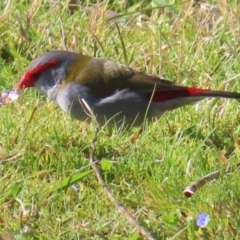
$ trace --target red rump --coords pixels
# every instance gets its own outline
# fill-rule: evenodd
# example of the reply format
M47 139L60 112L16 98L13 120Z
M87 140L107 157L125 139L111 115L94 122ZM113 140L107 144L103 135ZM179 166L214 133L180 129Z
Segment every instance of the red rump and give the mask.
M167 91L163 91L155 92L153 96L151 95L153 94L146 94L146 96L154 102L162 102L177 98L184 97L189 97L197 95L200 93L204 92L208 92L212 90L208 89L203 89L191 87L183 90L177 90Z

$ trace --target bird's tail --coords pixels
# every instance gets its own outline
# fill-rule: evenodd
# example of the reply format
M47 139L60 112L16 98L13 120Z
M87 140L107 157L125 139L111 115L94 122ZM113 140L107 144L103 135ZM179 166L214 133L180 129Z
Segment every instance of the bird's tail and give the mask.
M154 102L166 102L166 101L175 99L180 98L189 98L187 97L196 98L223 98L227 98L240 99L240 93L234 92L218 91L207 89L203 89L191 87L181 90L176 90L162 91L158 91L153 94L147 94L147 97L153 101Z

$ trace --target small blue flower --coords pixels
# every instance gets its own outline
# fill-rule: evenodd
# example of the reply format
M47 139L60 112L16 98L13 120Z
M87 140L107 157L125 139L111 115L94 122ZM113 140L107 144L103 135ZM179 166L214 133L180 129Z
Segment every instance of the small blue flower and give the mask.
M199 213L197 218L196 221L196 225L201 228L203 228L207 226L210 220L210 218L208 214L203 212L201 213Z

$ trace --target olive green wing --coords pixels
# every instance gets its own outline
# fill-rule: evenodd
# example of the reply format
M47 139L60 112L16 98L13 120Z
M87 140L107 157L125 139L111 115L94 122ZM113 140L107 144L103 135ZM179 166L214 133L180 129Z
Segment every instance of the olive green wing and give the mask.
M78 74L74 78L76 81L89 87L96 96L100 97L109 96L117 90L125 89L129 89L140 92L144 93L148 93L153 91L153 90L157 91L182 90L186 88L186 87L178 85L172 82L158 77L153 75L147 74L143 72L137 71L126 66L106 59L88 57L88 59L82 60L75 64L76 68L78 68Z

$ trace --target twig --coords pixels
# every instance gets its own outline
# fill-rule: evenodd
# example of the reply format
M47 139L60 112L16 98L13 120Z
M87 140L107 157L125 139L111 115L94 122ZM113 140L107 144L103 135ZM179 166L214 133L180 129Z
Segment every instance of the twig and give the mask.
M219 178L221 171L217 170L204 176L188 186L187 186L183 192L186 197L189 198L194 194L197 190L208 182L216 179ZM229 168L231 167L227 167L225 171L225 174L229 174L233 171ZM240 163L238 163L237 166L237 168L240 168Z
M128 222L136 229L148 240L155 240L155 236L154 238L151 233L150 233L143 227L139 224L137 222L133 216L129 213L123 205L123 204L119 203L115 196L111 190L107 185L105 182L101 172L97 164L98 161L96 160L94 156L96 151L96 146L98 135L100 128L99 124L96 119L93 112L84 99L81 99L80 102L85 111L92 119L95 126L95 134L93 139L92 140L91 144L91 148L89 160L90 160L91 166L95 173L99 183L101 184L109 199L117 208L120 213L124 215Z
M189 198L201 187L205 184L205 183L218 178L220 175L220 171L218 170L219 171L215 171L199 179L195 182L185 188L184 192L183 192L186 197Z

